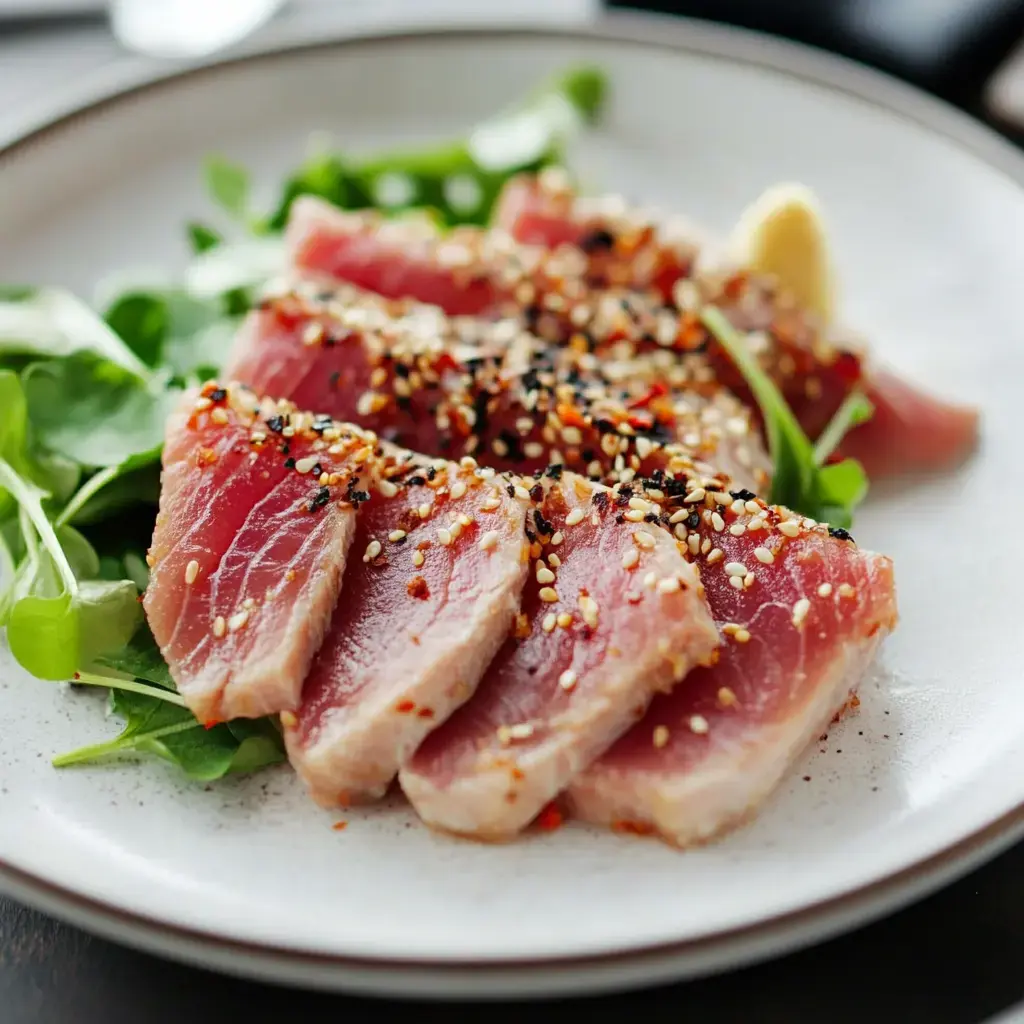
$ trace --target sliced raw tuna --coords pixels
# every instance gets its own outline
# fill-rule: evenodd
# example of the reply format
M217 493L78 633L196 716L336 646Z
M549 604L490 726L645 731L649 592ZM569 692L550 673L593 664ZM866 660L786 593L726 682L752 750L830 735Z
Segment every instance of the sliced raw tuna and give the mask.
M592 477L619 479L621 473L669 468L670 457L661 449L676 441L693 457L724 471L743 486L761 489L767 480L769 462L750 411L724 389L692 378L688 367L665 352L606 360L570 347L554 348L512 322L446 317L437 307L390 301L349 286L326 290L321 282L298 281L251 313L237 338L229 373L258 391L362 425L409 449L456 458L469 453L500 471L535 474L554 461Z
M320 804L339 805L382 797L400 766L432 730L473 694L481 677L507 635L517 609L527 570L529 546L522 530L527 502L507 494L502 478L482 479L489 474L468 465L387 466L369 501L361 506L355 543L332 624L307 681L297 716L287 718L285 734L290 760Z
M579 818L628 832L657 834L680 846L706 840L749 817L772 791L795 760L849 700L883 637L895 626L897 616L891 561L859 549L844 535L741 496L730 504L720 505L715 498L675 526L696 558L707 600L724 641L716 666L693 671L682 686L655 700L644 718L572 784L567 795L568 808Z
M498 206L497 223L520 242L558 250L574 247L587 254L586 280L591 287L618 287L631 279L617 268L621 261L634 260L642 269L633 272L631 287L638 287L646 268L652 268L651 291L671 308L665 309L649 296L630 296L622 313L614 309L619 297L605 297L604 305L586 300L588 309L597 310L584 329L602 345L621 337L633 348L660 344L682 353L707 346L707 358L713 378L752 405L752 396L728 357L701 330L695 314L703 304L717 304L740 330L756 332L761 342L760 361L780 386L808 434L815 439L849 393L856 388L864 390L876 405L876 417L849 434L843 451L860 459L871 476L950 467L971 451L977 443L977 411L932 397L886 372L870 370L854 340L823 328L813 315L794 307L769 279L739 270L712 271L697 265L698 243L708 243L692 228L678 228L628 207L618 198L591 199L575 196L558 176L520 177L509 183Z
M295 706L312 657L316 653L336 602L347 552L355 527L356 483L372 458L375 440L355 427L344 427L297 412L287 403L262 402L248 389L207 384L200 393L190 393L179 414L172 417L167 428L160 507L150 554L151 575L144 602L149 624L189 709L204 723L264 715Z
M668 689L694 666L711 658L719 640L701 594L698 578L667 531L643 518L657 518L657 507L639 497L616 504L612 492L566 473L559 484L552 486L532 515L533 569L515 629L492 664L476 696L428 737L400 774L402 788L424 821L438 828L488 839L507 837L524 828L565 786L642 714L654 693ZM649 575L657 581L652 589L642 583Z

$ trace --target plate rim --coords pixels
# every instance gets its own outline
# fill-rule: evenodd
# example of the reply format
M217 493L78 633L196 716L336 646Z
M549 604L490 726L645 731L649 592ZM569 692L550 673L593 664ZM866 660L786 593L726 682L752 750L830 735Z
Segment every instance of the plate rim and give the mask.
M134 941L150 951L193 962L214 952L217 967L237 973L291 980L318 986L382 994L501 996L521 992L530 977L532 994L558 994L616 988L698 974L772 957L883 916L948 884L1024 837L1024 800L993 820L935 853L884 877L800 908L690 940L631 945L622 950L583 956L546 956L542 958L435 959L344 955L240 941L210 931L174 924L85 895L0 859L0 888L25 902L117 941ZM1024 155L994 130L965 113L889 75L817 49L745 29L684 17L618 11L604 12L577 25L474 22L472 17L394 26L344 26L327 32L293 27L210 60L169 63L135 59L111 63L74 88L50 95L11 127L0 126L0 167L21 151L82 120L141 94L174 87L180 80L213 77L240 64L287 59L302 52L445 38L538 37L622 42L762 68L838 92L914 122L954 143L1024 189ZM406 987L395 993L396 979ZM695 969L684 964L699 958Z

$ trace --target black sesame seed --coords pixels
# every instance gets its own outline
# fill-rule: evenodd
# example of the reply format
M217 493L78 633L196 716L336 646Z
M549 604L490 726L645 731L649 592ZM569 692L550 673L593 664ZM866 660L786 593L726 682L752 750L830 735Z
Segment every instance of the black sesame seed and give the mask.
M296 465L296 459L290 457L285 460L284 465L286 469L294 469Z
M216 403L223 402L227 396L227 391L223 388L215 388L208 396L211 402Z
M585 233L578 241L579 248L590 254L611 249L615 242L614 236L607 230L603 228L597 228Z
M730 494L735 500L744 500L742 501L753 500L757 497L755 494L749 490L745 489L735 491L731 491Z
M266 422L267 427L271 432L280 433L284 429L285 423L284 418L279 415L269 418Z
M697 529L700 525L701 520L699 515L697 512L693 512L687 517L686 521L687 527L691 529Z
M854 541L852 535L844 528L829 526L828 531L829 535L840 540Z
M328 487L321 487L308 505L309 512L315 512L326 505L330 499L330 492Z

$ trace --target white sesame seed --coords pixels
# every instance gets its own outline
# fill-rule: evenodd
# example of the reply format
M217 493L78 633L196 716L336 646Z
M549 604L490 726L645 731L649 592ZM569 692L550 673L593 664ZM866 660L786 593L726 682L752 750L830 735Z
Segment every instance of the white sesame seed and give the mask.
M745 644L751 639L751 633L745 628L741 627L735 631L734 638L738 643Z
M643 521L645 513L639 510L631 509L623 514L624 519L630 522L638 523Z
M699 534L694 532L689 535L687 542L688 548L691 554L695 556L699 553L701 539Z
M707 555L707 561L709 564L713 564L723 559L724 557L724 553L722 549L716 547L709 551Z
M571 691L575 688L577 681L577 674L569 668L561 673L559 680L559 686L566 691Z
M665 595L677 592L681 589L678 579L674 577L665 577L659 581L656 587L658 593Z
M754 516L747 524L747 532L755 532L765 528L766 524L765 520L759 516Z
M810 609L810 601L806 598L801 598L793 605L792 622L797 629L801 627Z
M421 567L425 561L425 557L423 551L419 550L415 550L412 560L415 567Z
M226 411L220 407L215 407L210 415L211 420L218 425L225 425L228 421L228 416Z
M576 446L582 444L582 435L579 429L575 427L567 427L562 429L561 434L562 440L568 445Z
M729 577L729 582L731 586L738 590L742 590L744 586L743 579L738 576Z
M838 589L838 592L841 597L850 598L854 597L856 592L854 587L848 583L841 583Z
M755 578L754 574L748 571L746 575L743 578L743 584L744 588L748 588L752 586L755 582Z
M623 553L622 560L622 565L624 569L629 570L635 567L639 561L639 551L635 548L631 548Z
M536 581L541 584L549 584L555 581L555 574L549 569L543 566L536 571Z
M561 566L561 560L557 554L552 553L548 555L548 564L554 568L557 568Z
M818 587L817 592L820 597L826 598L832 595L833 588L831 583L823 583Z
M596 627L598 622L598 605L590 596L580 596L579 603L580 610L586 624L592 628Z
M514 493L516 497L522 500L530 500L530 495L528 490L524 487L518 484L514 489Z
M573 621L571 613L564 612L557 615L557 625L562 628L569 628Z
M742 523L734 523L729 528L729 532L734 536L742 536L746 531L746 526Z
M223 637L226 631L226 622L223 616L218 616L214 619L212 630L215 637Z
M555 613L548 613L544 618L542 622L542 630L547 633L552 632L555 628L557 619Z
M766 564L773 564L775 559L774 555L768 548L761 546L754 549L754 553L759 562Z
M708 733L709 729L709 724L704 716L700 715L692 715L689 720L689 727L693 733L700 735L704 735Z
M794 538L798 536L800 532L800 524L794 520L785 520L778 524L779 531L790 538Z
M451 486L450 496L452 500L457 500L461 498L466 494L467 488L466 484L462 481L458 480Z
M431 515L431 505L427 503L423 503L418 507L417 511L420 518L425 520Z
M725 528L725 523L720 514L717 511L713 511L711 517L711 525L716 532L720 532Z
M632 538L635 544L642 549L651 550L656 547L656 541L652 534L643 530L633 531Z
M574 526L581 522L585 516L585 510L579 507L572 510L566 517L565 522L566 526Z
M559 599L556 590L548 586L544 586L539 592L539 596L542 601L546 603L556 603Z
M738 702L735 693L728 687L721 687L718 691L717 697L720 704L724 707L735 706Z
M680 522L686 518L690 513L684 509L679 509L670 516L669 521L670 524L675 524Z
M382 547L381 543L377 540L371 540L368 545L364 554L363 559L364 562L370 562L381 554Z
M184 576L186 584L190 585L194 583L198 576L200 567L198 561L194 560L191 560L186 567Z
M443 546L450 546L453 539L451 531L444 528L440 528L437 535L439 543Z
M393 497L397 494L398 490L397 486L389 480L383 479L378 482L378 491L385 497Z
M557 531L552 537L550 542L552 546L556 547L562 544L564 540L564 536L561 531Z
M688 533L687 527L685 523L677 523L674 528L673 533L680 541L684 541L687 539Z
M245 627L249 619L249 612L244 610L233 615L228 621L227 624L228 629L233 632L240 630Z
M315 456L308 456L298 460L295 464L295 468L298 473L303 474L309 473L316 464L318 460Z
M670 734L668 728L663 725L658 725L653 732L653 744L655 748L663 748L668 742Z
M486 512L493 511L500 507L501 501L497 496L490 496L482 502L480 507L481 511Z
M628 504L631 509L640 511L644 513L651 511L651 507L650 503L643 499L635 496L629 498Z
M534 725L527 723L521 723L509 727L509 735L511 739L526 739L533 735L535 729Z
M696 503L704 500L706 493L704 488L699 487L689 493L684 500L685 503Z
M744 563L738 562L727 562L724 567L726 574L731 577L743 577L747 574L748 570Z
M394 544L403 540L408 536L405 530L397 529L390 532L387 539Z
M467 514L463 513L457 517L457 521L461 526L466 527L470 526L474 521L472 517Z
M280 721L283 727L287 729L294 729L298 724L298 719L294 712L286 709L279 714Z
M494 550L498 545L501 536L497 530L491 530L484 533L480 540L480 548L486 551Z
M655 572L651 571L645 575L643 582L643 586L648 589L654 589L657 583L657 576Z

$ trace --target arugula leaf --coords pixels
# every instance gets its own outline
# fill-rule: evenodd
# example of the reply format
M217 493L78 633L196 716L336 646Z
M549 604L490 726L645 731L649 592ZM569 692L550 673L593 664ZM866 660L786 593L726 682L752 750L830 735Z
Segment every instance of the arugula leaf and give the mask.
M190 245L194 254L200 254L216 247L224 240L217 231L199 222L189 222L186 227Z
M790 508L816 520L842 527L850 526L853 510L865 497L869 483L860 462L849 459L823 467L822 462L831 455L849 429L869 418L872 412L871 404L863 395L850 395L823 432L816 449L807 437L779 390L751 354L743 335L734 328L722 312L713 306L702 312L702 321L740 371L759 406L765 425L773 467L770 502Z
M19 299L0 299L0 356L13 355L52 358L87 352L113 363L143 380L148 380L149 371L146 365L96 313L70 293L51 288L42 288L26 293Z
M135 467L159 459L166 418L181 396L179 390L163 388L158 380L147 386L118 366L87 355L78 355L63 359L33 364L23 373L23 385L32 422L39 438L47 447L90 467L120 466L132 458Z
M247 217L251 182L249 175L245 168L218 155L208 157L205 167L205 175L207 187L214 200L235 220L243 220Z

